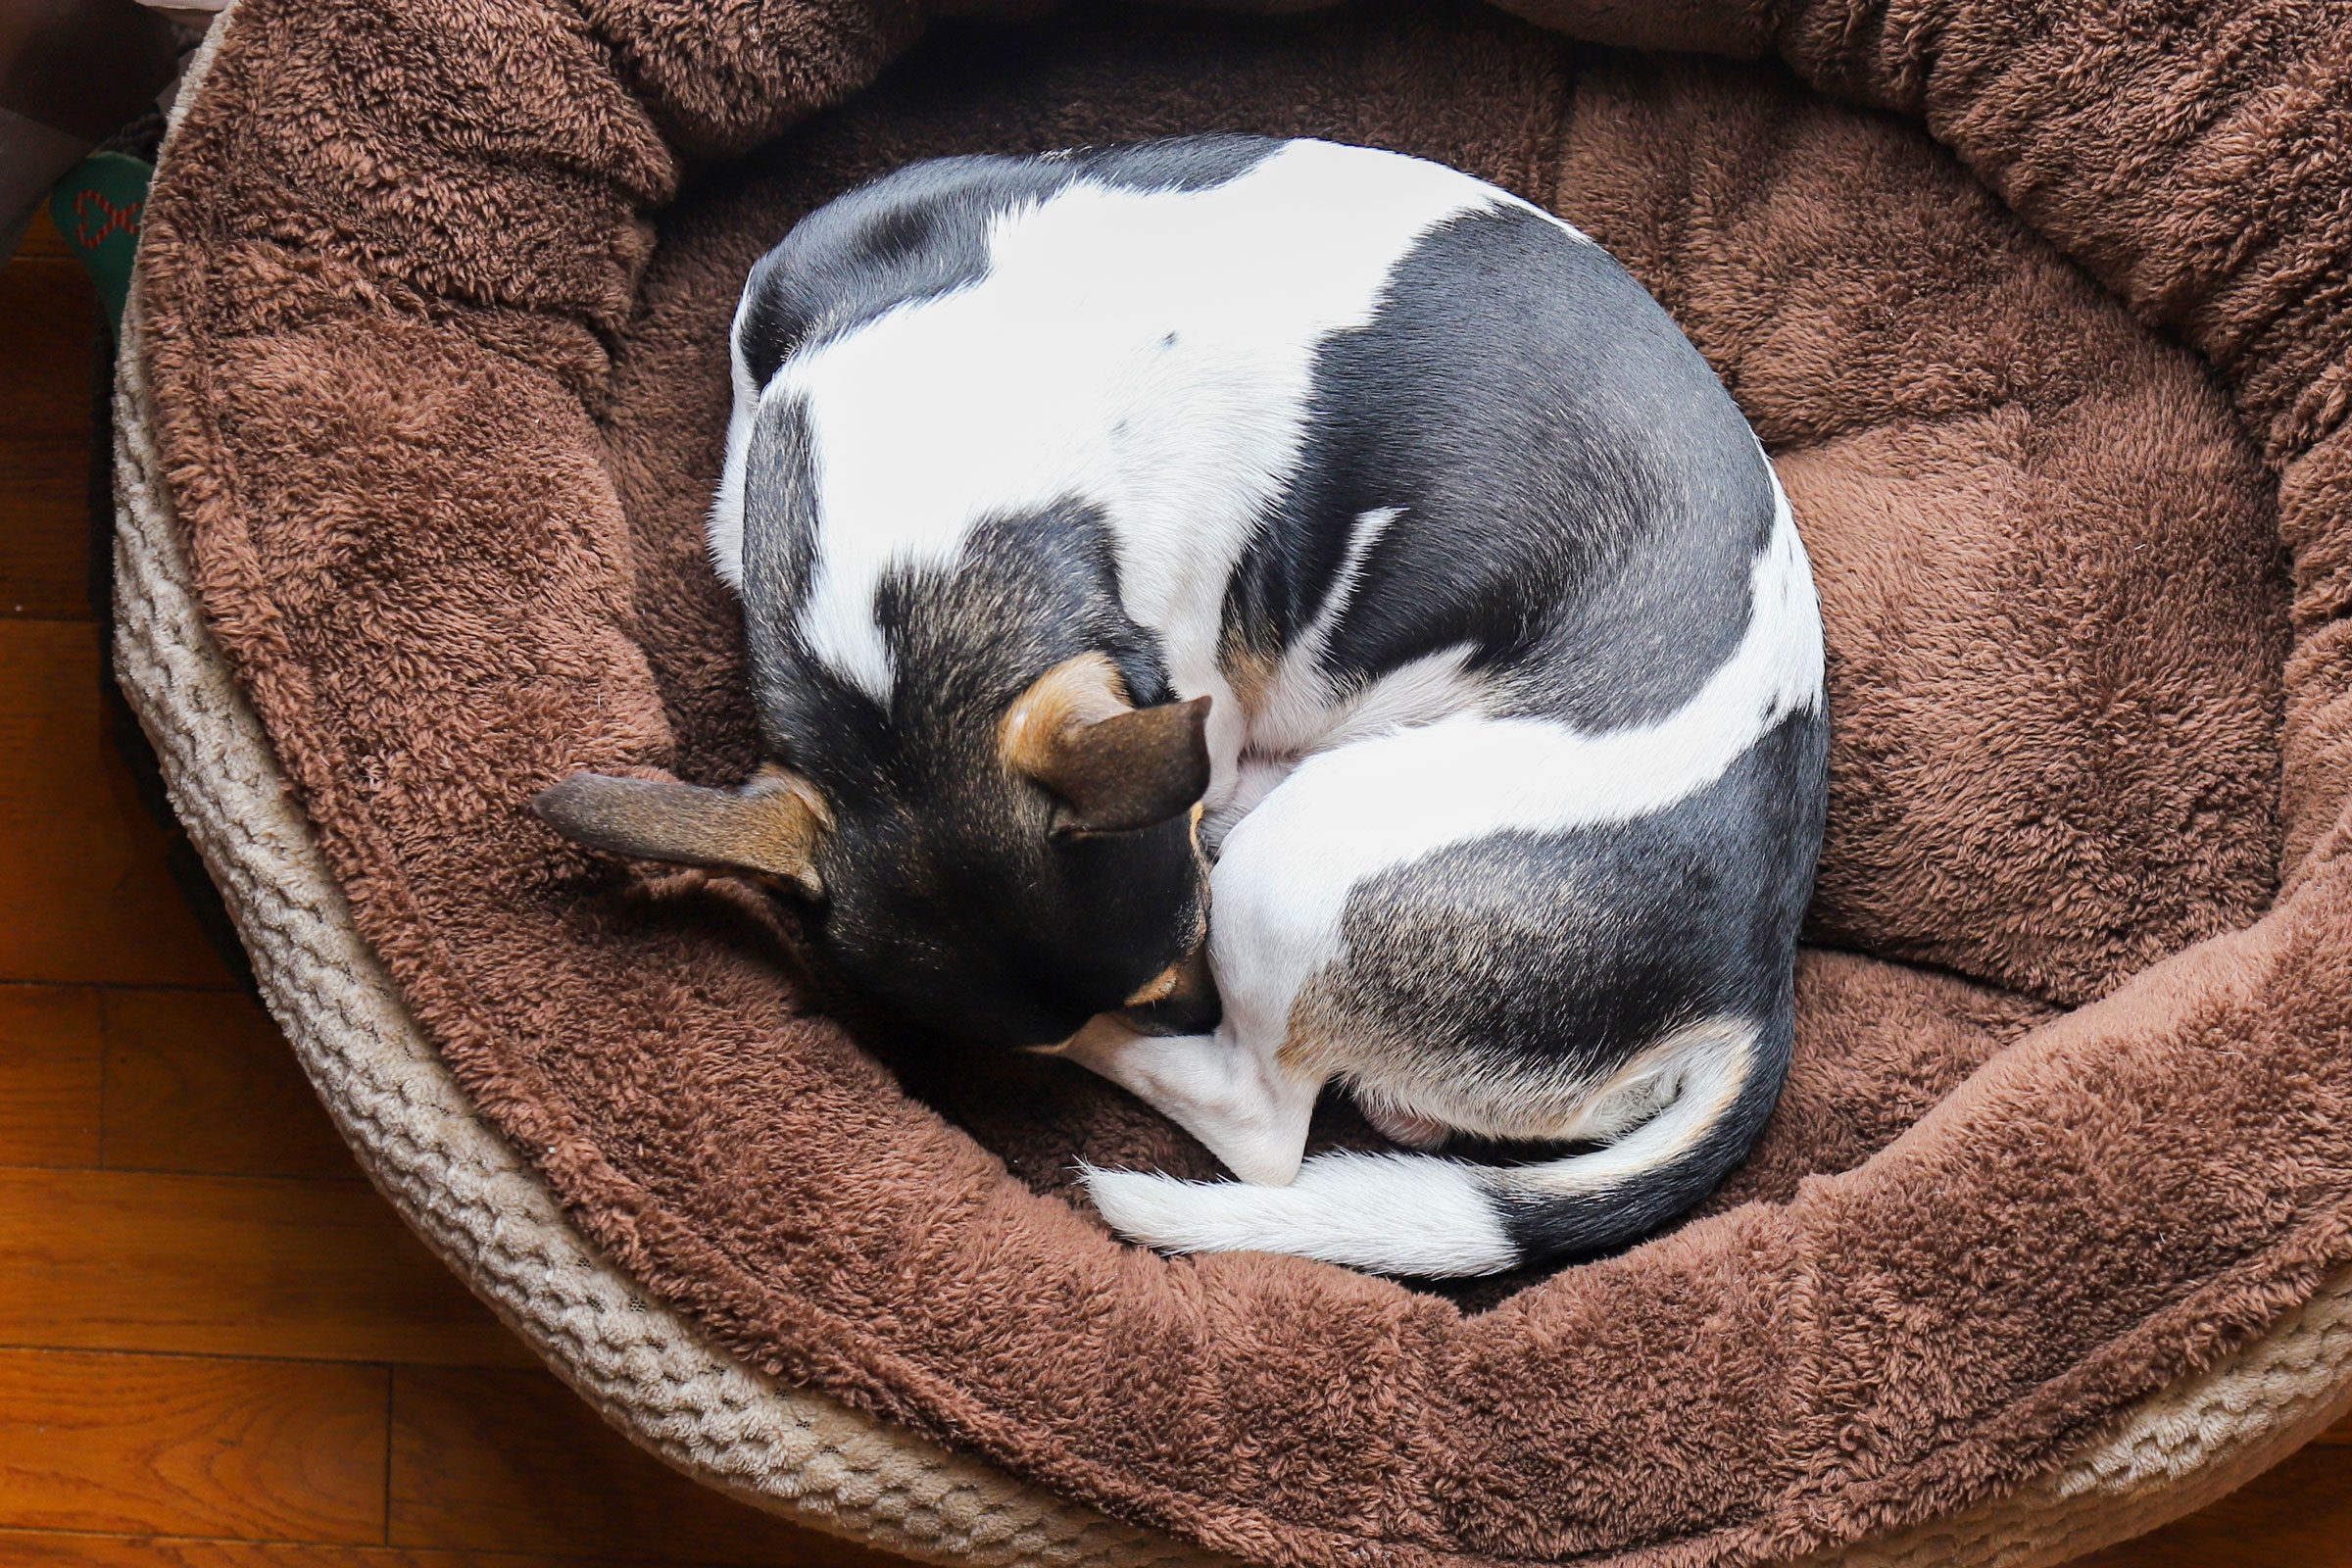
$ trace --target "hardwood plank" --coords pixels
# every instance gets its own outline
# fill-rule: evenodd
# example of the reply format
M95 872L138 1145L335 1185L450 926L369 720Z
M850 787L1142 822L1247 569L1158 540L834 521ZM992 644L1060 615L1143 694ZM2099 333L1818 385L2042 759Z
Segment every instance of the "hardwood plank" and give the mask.
M88 989L36 986L0 986L0 1165L89 1166L97 1163L100 1148L102 1064L101 1001Z
M0 384L0 412L11 434L79 438L85 459L94 420L93 378L100 322L93 289L79 262L67 257L24 258L0 270L0 302L9 313L0 318L0 359L14 373Z
M277 1027L258 1002L241 992L118 990L103 994L105 1091L103 1109L103 1163L109 1168L225 1174L309 1176L358 1180L360 1172Z
M591 1568L607 1559L417 1550L397 1547L251 1543L191 1539L0 1530L0 1560L17 1568Z
M92 612L85 572L88 449L80 441L0 432L0 473L8 476L0 501L0 617L90 619ZM0 358L0 376L6 373L6 359Z
M2148 1535L2080 1559L2081 1568L2348 1568L2352 1563L2352 1448L2337 1441L2311 1444L2255 1481L2191 1515Z
M387 1373L380 1368L202 1358L0 1350L0 1523L21 1527L139 1531L348 1543L382 1539Z
M93 429L93 351L99 326L94 289L45 215L37 219L23 247L0 272L0 473L8 476L0 495L0 615L87 618L90 612L86 589L88 496Z
M363 1183L124 1172L0 1170L0 1345L481 1365L535 1365L526 1351L403 1225L378 1195Z
M797 1527L693 1484L631 1446L550 1374L400 1368L394 1373L389 1540L393 1544L557 1553L586 1543L613 1558L758 1568L813 1565L855 1568L900 1560Z
M85 623L0 620L0 908L18 912L0 923L0 980L230 987L233 980L206 941L166 867L167 833L144 811L124 763L104 732L96 628Z

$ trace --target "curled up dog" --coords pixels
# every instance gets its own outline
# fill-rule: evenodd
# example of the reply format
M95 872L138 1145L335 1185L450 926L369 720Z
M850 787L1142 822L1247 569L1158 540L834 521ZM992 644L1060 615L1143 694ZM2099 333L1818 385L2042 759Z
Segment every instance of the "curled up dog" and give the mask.
M1827 734L1820 623L1807 559L1769 461L1709 368L1643 289L1590 238L1517 198L1438 164L1332 143L1213 136L1035 158L956 158L907 168L812 214L754 270L733 327L734 416L709 541L745 612L767 766L739 790L581 774L540 796L541 814L591 847L758 875L801 906L819 951L880 1004L967 1042L1055 1052L1126 1088L1196 1136L1241 1180L1192 1184L1152 1172L1090 1170L1090 1195L1116 1230L1166 1250L1264 1249L1405 1275L1474 1275L1632 1240L1689 1208L1742 1158L1774 1107L1792 1047L1794 945L1823 831ZM1403 1152L1303 1155L1311 1108L1338 1085ZM1563 1145L1554 1158L1486 1164L1439 1152L1452 1137Z

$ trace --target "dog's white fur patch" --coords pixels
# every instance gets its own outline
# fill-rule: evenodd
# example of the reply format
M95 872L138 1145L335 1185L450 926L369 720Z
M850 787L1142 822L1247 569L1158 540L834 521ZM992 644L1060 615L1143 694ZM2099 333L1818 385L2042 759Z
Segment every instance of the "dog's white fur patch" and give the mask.
M739 304L729 335L732 399L724 461L720 480L706 524L706 542L710 561L721 579L740 594L743 584L744 514L749 446L760 390L753 381L743 351L740 334L752 300L748 292Z
M1272 1054L1238 1051L1223 1034L1170 1037L1137 1035L1113 1018L1098 1018L1059 1053L1118 1084L1183 1127L1246 1182L1279 1185L1291 1181L1298 1172L1319 1083L1288 1072Z
M1314 617L1286 650L1252 718L1250 741L1252 749L1267 754L1303 753L1308 749L1331 744L1329 719L1334 694L1320 666L1333 632L1355 595L1369 551L1403 509L1392 506L1366 511L1354 520L1341 564Z
M997 217L989 232L987 271L975 284L896 309L790 361L758 398L799 397L808 419L817 502L816 569L799 628L818 659L885 704L896 677L874 614L876 587L894 565L952 567L976 521L1071 500L1100 508L1113 533L1128 613L1165 639L1177 687L1221 697L1212 722L1234 722L1232 696L1216 666L1216 613L1235 564L1299 461L1316 351L1326 337L1369 322L1393 270L1421 236L1452 217L1501 204L1502 193L1452 169L1374 150L1294 140L1237 177L1198 191L1142 191L1084 181ZM742 466L751 418L739 407L710 539L721 573L740 584ZM909 452L906 430L923 430L923 448Z
M1645 1055L1637 1083L1624 1074L1592 1103L1594 1130L1611 1121L1611 1099L1628 1097L1632 1127L1599 1151L1528 1166L1482 1166L1433 1155L1330 1153L1307 1160L1288 1186L1268 1186L1250 1181L1195 1183L1152 1172L1083 1171L1090 1196L1107 1221L1125 1236L1170 1250L1267 1250L1387 1272L1438 1277L1485 1274L1510 1268L1522 1260L1494 1200L1599 1196L1672 1163L1699 1142L1738 1097L1750 1070L1755 1028L1744 1019L1718 1019L1681 1030ZM1652 1096L1668 1096L1662 1108L1650 1109Z
M1090 1197L1106 1220L1123 1235L1164 1250L1184 1251L1268 1250L1385 1272L1437 1277L1485 1274L1514 1266L1517 1250L1478 1179L1478 1168L1429 1155L1336 1153L1310 1159L1291 1185L1277 1187L1242 1182L1187 1182L1155 1172L1083 1171Z

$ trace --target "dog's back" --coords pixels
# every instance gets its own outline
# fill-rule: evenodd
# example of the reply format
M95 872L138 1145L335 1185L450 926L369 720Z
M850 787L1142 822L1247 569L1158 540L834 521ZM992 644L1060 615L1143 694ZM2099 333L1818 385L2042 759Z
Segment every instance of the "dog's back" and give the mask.
M1826 743L1818 616L1802 549L1767 461L1704 361L1613 259L1558 220L1451 170L1368 150L1219 136L1049 159L964 159L915 167L824 210L760 265L736 321L737 422L710 534L719 568L742 587L776 680L851 688L888 712L918 660L1020 661L1006 625L1045 601L1029 590L961 595L969 635L913 634L924 582L1019 580L1047 550L1122 663L1170 696L1209 695L1210 826L1219 840L1210 946L1227 1018L1198 1042L1093 1042L1081 1056L1175 1115L1242 1174L1279 1181L1294 1170L1316 1089L1337 1078L1389 1127L1608 1144L1597 1155L1501 1169L1414 1156L1319 1158L1291 1186L1203 1186L1098 1172L1096 1198L1121 1230L1169 1246L1276 1248L1404 1272L1460 1273L1623 1241L1690 1205L1745 1152L1776 1099L1790 1049L1792 951L1820 839ZM791 505L751 498L758 570L746 575L746 473L757 423L790 418L801 469Z

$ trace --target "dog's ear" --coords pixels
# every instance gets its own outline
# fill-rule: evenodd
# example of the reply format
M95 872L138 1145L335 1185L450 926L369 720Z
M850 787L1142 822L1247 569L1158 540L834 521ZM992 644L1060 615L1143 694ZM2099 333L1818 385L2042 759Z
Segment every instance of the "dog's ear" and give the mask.
M813 852L832 819L819 793L802 774L769 765L738 791L581 772L543 791L531 803L536 814L569 838L587 846L620 856L754 873L782 881L810 899L822 898L823 886L813 864Z
M1211 774L1205 728L1210 700L1207 696L1142 709L1131 706L1115 666L1102 654L1086 654L1060 663L1039 678L1012 703L999 730L1000 751L1006 767L1043 785L1058 799L1055 831L1077 833L1122 832L1152 826L1187 812L1205 794Z

